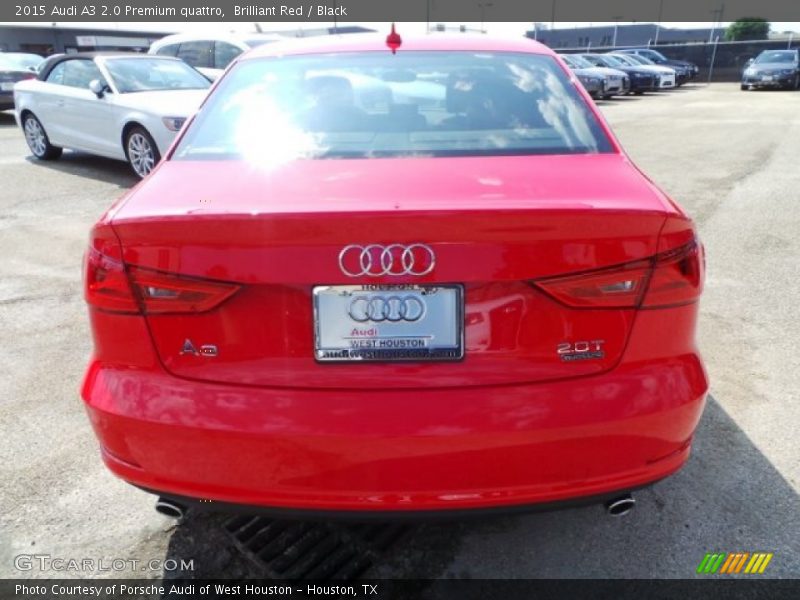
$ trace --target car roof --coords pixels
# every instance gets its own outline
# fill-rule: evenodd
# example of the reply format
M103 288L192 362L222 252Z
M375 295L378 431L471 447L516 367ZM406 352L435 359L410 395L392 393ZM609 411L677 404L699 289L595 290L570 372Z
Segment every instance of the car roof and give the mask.
M497 37L486 35L453 34L405 35L399 31L403 41L397 52L401 53L409 51L457 51L512 52L540 54L556 56L552 50L540 43L525 37ZM339 52L388 52L385 33L352 34L317 36L310 38L296 38L256 47L243 56L241 60L250 60L259 58L289 55L315 54Z
M39 80L45 80L53 69L59 64L74 59L82 59L93 60L96 58L113 58L117 57L134 58L150 58L148 59L158 58L174 60L179 60L172 57L156 57L147 54L132 52L94 51L96 52L81 52L55 55L46 59L37 76Z
M204 33L178 33L169 35L159 39L151 44L151 48L159 48L167 44L195 41L224 41L245 44L250 40L278 40L287 39L277 34L272 34L257 32L242 33L240 32L229 33L231 32L216 33L210 32Z

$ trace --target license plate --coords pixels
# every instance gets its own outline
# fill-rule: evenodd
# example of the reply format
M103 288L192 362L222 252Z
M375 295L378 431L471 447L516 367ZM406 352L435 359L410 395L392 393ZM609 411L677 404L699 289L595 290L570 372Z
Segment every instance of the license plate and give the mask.
M313 289L315 329L315 359L322 362L374 361L404 361L458 360L463 358L463 288L459 285L351 285L347 286L318 286Z
M771 76L762 76L761 79L762 81L769 82L773 81L773 77Z
M15 82L3 82L1 83L0 84L0 90L3 91L12 91L14 86Z

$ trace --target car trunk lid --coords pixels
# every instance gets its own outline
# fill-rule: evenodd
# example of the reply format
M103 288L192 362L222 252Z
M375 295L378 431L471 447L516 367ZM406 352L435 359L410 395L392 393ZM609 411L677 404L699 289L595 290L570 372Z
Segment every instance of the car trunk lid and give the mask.
M333 160L295 161L266 172L238 161L204 162L170 161L161 166L149 182L118 208L112 220L129 266L240 284L243 288L217 308L200 314L162 314L146 316L154 342L164 366L176 375L209 381L279 387L359 388L454 386L508 384L587 375L612 368L621 356L635 313L635 309L570 309L531 285L530 281L626 263L654 256L666 214L677 211L621 154L602 155L470 158ZM463 285L464 358L453 362L359 362L321 364L315 360L313 287L357 285ZM347 245L425 244L435 252L435 268L425 275L351 276L343 272L338 256ZM601 352L584 360L564 360L560 346L601 341ZM215 346L214 356L184 351L188 340L192 348ZM214 173L214 177L197 177L200 172Z

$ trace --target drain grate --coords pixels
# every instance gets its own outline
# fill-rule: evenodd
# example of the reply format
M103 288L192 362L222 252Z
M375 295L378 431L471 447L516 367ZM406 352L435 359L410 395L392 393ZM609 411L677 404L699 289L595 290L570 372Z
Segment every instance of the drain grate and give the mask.
M351 524L279 520L258 516L237 516L225 522L225 529L234 539L238 548L269 578L289 580L307 579L316 580L355 580L371 567L379 563L383 556L396 544L411 534L414 528L407 524L387 523Z

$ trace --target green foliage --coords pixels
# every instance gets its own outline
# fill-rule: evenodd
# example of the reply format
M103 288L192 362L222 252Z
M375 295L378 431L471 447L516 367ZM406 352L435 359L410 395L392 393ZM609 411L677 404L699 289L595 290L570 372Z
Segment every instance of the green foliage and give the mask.
M729 25L725 33L725 39L729 41L758 40L767 40L770 29L770 23L764 19L752 17L744 17L735 21Z

